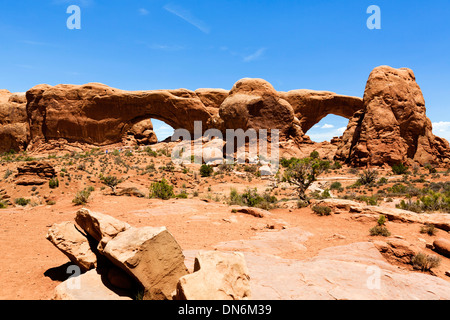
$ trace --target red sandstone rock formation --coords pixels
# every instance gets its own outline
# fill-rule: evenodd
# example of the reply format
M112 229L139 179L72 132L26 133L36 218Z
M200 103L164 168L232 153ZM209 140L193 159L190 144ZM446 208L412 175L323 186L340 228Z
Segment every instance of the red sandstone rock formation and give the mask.
M6 152L11 150L22 151L26 149L29 139L29 131L28 120L26 110L26 101L25 94L19 93L13 94L6 90L0 90L0 153Z
M444 162L448 163L450 158L450 147L447 141L433 135L431 121L427 118L424 98L420 88L416 82L415 76L412 70L406 68L396 69L386 66L381 66L373 70L369 77L365 91L363 112L356 113L350 122L336 156L339 159L344 160L354 165L376 165L404 163L413 161L423 165L427 163L439 164Z
M12 94L5 90L0 90L0 152L29 149L34 151L45 150L60 146L105 146L119 143L132 144L153 144L157 141L150 118L155 118L164 121L175 129L186 129L193 134L195 121L201 121L203 131L214 128L224 131L228 129L280 129L281 141L301 149L304 144L313 144L306 135L307 131L328 114L335 114L349 119L349 125L342 138L333 140L338 146L335 158L354 165L378 165L410 162L443 164L450 162L450 147L447 141L433 135L431 122L426 116L424 98L412 71L408 69L396 69L383 66L374 69L369 78L363 99L323 91L297 90L286 92L277 92L270 83L261 79L243 79L237 82L230 91L219 89L199 89L195 91L185 90L125 91L94 83L83 85L39 85L29 90L26 95ZM335 151L331 151L325 156L333 157Z

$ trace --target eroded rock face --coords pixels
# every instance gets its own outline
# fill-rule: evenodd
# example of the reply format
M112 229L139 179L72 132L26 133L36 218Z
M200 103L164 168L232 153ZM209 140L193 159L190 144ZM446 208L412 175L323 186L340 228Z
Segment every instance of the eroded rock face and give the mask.
M220 107L219 114L225 129L242 129L245 131L252 129L258 130L263 129L279 129L282 136L303 136L298 120L295 116L293 108L287 101L280 97L279 93L275 90L271 84L264 80L260 79L242 79L235 84L227 97Z
M52 178L56 176L56 172L53 166L46 162L32 161L16 168L18 172L15 178L15 183L18 185L41 185L48 182Z
M357 114L352 120L337 153L337 157L354 165L364 165L369 164L374 165L406 163L409 159L423 165L427 163L441 163L450 156L450 148L448 142L433 135L431 122L426 116L425 101L412 70L406 68L396 69L386 66L381 66L373 70L369 77L364 94L364 114Z
M28 144L30 136L28 121L26 110L26 98L24 93L17 93L13 94L6 90L0 90L0 154L12 150L17 151L21 151L25 150Z

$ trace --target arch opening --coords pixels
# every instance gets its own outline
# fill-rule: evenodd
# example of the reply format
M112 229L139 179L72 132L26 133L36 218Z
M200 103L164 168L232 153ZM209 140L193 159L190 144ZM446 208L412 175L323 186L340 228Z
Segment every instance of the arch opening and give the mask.
M153 130L157 138L157 141L160 142L167 140L165 139L170 139L174 133L175 129L164 121L153 118L151 119L153 126Z
M336 138L340 138L343 134L347 128L348 123L348 119L344 117L331 114L329 114L314 125L305 133L309 136L311 140L318 143L327 141L329 142Z

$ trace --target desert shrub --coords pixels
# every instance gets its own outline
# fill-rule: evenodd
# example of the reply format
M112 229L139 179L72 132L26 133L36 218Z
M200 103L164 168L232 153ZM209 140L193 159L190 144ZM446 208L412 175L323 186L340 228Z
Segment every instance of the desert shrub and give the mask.
M302 200L298 200L297 203L297 208L301 209L302 208L308 207L309 206L308 202Z
M24 206L28 205L31 201L30 199L20 198L16 198L15 200L15 204L22 206Z
M4 209L8 207L8 205L2 200L0 200L0 209Z
M241 196L236 189L232 188L230 191L229 204L232 205L242 205L244 204L243 200Z
M252 189L251 188L247 188L245 192L242 194L242 198L245 204L250 207L255 207L264 200L258 193L256 188Z
M158 155L156 151L153 150L149 147L147 147L144 149L144 153L145 151L149 156L153 157L157 157L157 155Z
M440 257L433 255L428 255L424 253L418 253L412 258L411 263L412 264L414 269L424 271L428 271L439 266L441 262L441 261Z
M374 206L378 205L378 198L375 196L359 196L355 198L357 199L356 200L365 202L368 205Z
M428 170L430 174L433 174L437 173L436 167L435 169L431 164L426 164L425 163L424 168Z
M273 208L273 204L278 201L276 197L271 195L266 192L261 195L257 193L257 188L251 189L252 188L247 188L244 193L240 194L238 192L236 189L232 188L230 191L229 202L228 200L229 205L237 205L261 208L267 210Z
M13 174L13 171L12 171L8 169L7 169L3 177L5 179L6 179L11 175Z
M407 190L407 187L404 185L400 183L398 183L394 185L390 188L387 188L387 190L388 192L393 194L398 195L406 194Z
M342 164L338 161L335 161L331 167L331 169L336 170L340 169L342 168Z
M389 230L384 226L382 226L378 225L370 229L370 235L373 236L380 236L389 237L391 234Z
M409 201L402 200L397 206L396 204L396 208L404 210L413 211L411 212L419 213L423 212L421 204L419 200L415 201L413 201L410 199L407 200Z
M383 177L379 179L378 183L380 184L384 184L388 183L388 179L384 177Z
M103 176L102 175L100 179L102 183L111 188L114 193L115 191L115 189L118 184L121 183L121 180L114 176L107 176L105 177Z
M335 182L331 184L330 189L331 190L340 190L342 188L342 184L339 182Z
M58 188L59 186L59 182L58 178L53 178L49 180L49 187L52 189Z
M311 151L310 157L314 159L319 159L320 155L318 151L313 151L312 153Z
M223 163L218 166L218 168L219 172L224 173L228 173L233 171L233 166L232 164L224 163Z
M155 164L153 163L150 164L145 167L145 173L150 173L156 171Z
M150 188L150 198L157 198L165 200L167 200L175 196L173 190L175 188L171 185L163 178L161 181L152 183L151 187Z
M87 203L90 196L91 192L86 189L76 193L75 198L71 201L76 205L83 205Z
M431 224L427 224L427 225L422 226L420 230L420 233L425 234L429 234L427 235L434 236L436 234L436 230L435 226Z
M373 236L381 236L388 237L392 234L390 232L385 225L386 221L386 216L382 215L380 215L378 220L377 222L377 226L374 227L370 229L370 235Z
M366 170L364 170L359 176L358 182L362 185L369 185L375 183L376 180L378 176L378 171L370 169Z
M203 177L207 177L211 176L213 172L213 168L211 166L204 164L203 164L200 169L200 175Z
M317 206L313 206L312 209L313 212L321 216L327 216L331 215L332 209L326 206L322 206L318 205Z
M181 190L179 194L175 196L177 197L176 198L182 199L186 199L188 198L188 194L186 190Z
M386 216L382 215L380 215L378 220L377 222L379 226L384 226L386 222Z
M398 175L402 175L407 173L409 168L402 163L397 163L399 164L396 164L391 167L394 174Z

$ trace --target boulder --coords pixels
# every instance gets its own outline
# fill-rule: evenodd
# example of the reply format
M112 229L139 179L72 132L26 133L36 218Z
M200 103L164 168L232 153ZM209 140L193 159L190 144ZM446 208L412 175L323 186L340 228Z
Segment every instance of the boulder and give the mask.
M102 275L95 270L91 270L76 277L74 276L63 282L56 287L52 300L69 300L82 301L105 300L132 300L128 293L116 290L112 290Z
M48 231L46 238L70 259L75 264L80 267L84 271L86 271L96 267L97 261L96 255L92 250L87 236L78 230L74 223L70 222L65 222L60 224L54 224Z
M132 276L142 285L145 290L144 299L151 300L170 300L180 278L188 273L187 269L184 263L184 256L179 245L166 228L142 227L144 228L131 228L118 234L115 238L109 241L104 248L103 253L109 260Z
M236 300L251 299L250 277L243 253L228 253L213 251L208 252L199 252L195 260L194 273L181 277L178 283L176 295L175 299L180 300Z
M124 139L129 141L131 145L147 145L156 144L158 141L157 137L153 129L153 125L151 119L145 119L137 122L131 126L131 127L124 137Z
M448 258L450 258L450 241L443 238L438 238L440 239L435 240L433 244L434 250L438 253Z
M93 212L84 208L79 210L76 214L75 221L84 231L100 243L98 245L98 250L102 251L105 246L111 239L115 237L120 233L130 228L130 226L126 223L116 219L108 215L96 212Z

